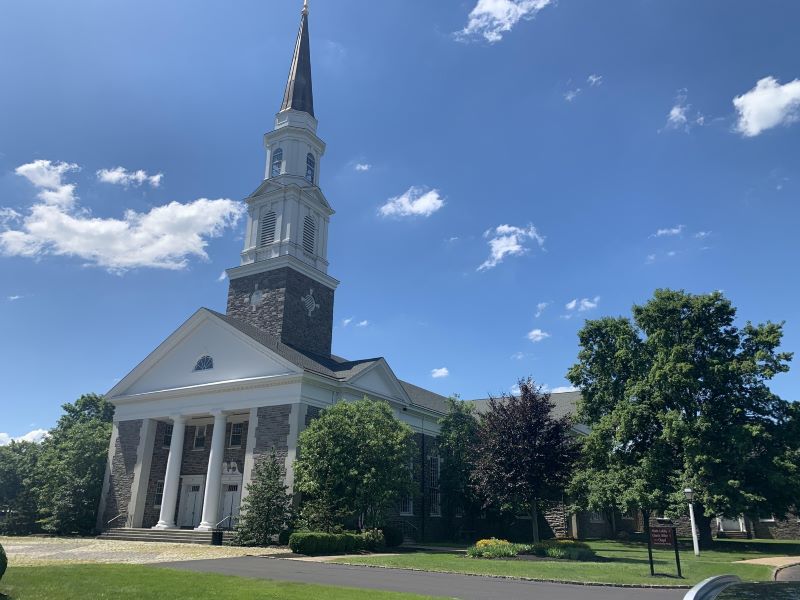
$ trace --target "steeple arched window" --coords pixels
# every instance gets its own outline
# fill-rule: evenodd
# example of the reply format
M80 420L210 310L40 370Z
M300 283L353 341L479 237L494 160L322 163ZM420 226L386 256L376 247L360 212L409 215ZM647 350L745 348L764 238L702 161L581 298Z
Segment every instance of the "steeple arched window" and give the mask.
M307 166L305 178L308 181L313 184L315 179L315 173L316 161L314 156L312 153L308 153L306 162Z
M283 159L283 152L282 148L278 148L273 151L272 157L270 173L270 177L276 177L280 175L282 171Z
M306 216L304 220L302 245L305 251L313 254L315 249L316 228L316 224L314 220L311 216Z
M276 213L273 211L269 211L262 218L260 231L259 246L264 247L275 242L276 224Z

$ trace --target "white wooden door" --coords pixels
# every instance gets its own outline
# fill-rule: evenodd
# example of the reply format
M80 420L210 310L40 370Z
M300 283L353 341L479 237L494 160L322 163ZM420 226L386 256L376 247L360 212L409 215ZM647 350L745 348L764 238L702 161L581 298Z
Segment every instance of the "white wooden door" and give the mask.
M223 528L232 528L235 526L239 513L241 498L241 484L237 483L223 484L223 492L222 511L220 520L227 519L219 525Z
M198 483L190 483L184 483L180 504L180 514L179 527L196 528L200 524L202 516L203 492L203 486Z

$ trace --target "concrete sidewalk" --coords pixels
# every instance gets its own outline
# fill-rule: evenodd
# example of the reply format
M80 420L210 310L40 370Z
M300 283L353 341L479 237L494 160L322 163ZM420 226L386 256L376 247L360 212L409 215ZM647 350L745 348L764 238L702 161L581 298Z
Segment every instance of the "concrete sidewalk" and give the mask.
M257 578L402 592L464 600L495 600L500 597L506 600L681 600L687 590L648 589L544 583L476 576L366 567L259 557L238 558L167 563L162 563L157 567Z

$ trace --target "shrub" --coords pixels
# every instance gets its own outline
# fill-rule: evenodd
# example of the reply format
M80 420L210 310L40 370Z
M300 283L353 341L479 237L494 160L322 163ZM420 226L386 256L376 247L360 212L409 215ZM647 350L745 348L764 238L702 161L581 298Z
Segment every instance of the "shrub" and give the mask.
M2 579L7 567L7 558L2 544L0 544L0 579Z
M596 556L589 546L584 542L567 539L560 539L558 540L549 540L530 545L520 553L530 554L541 557L547 557L557 559L582 560L592 560Z
M386 547L392 548L400 546L404 540L404 535L401 529L393 526L385 526L382 530L384 537Z
M481 540L471 547L467 549L467 556L474 558L507 558L514 557L526 547L520 545L511 543L506 540L493 539Z
M365 550L379 550L385 546L384 535L380 530L369 530L359 534L350 532L340 533L306 532L294 532L289 536L288 545L293 552L310 556L357 552Z

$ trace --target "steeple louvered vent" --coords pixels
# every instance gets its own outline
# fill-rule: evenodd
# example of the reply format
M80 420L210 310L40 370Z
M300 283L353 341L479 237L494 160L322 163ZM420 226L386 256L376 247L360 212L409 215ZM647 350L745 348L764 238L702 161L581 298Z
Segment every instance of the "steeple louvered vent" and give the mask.
M261 226L260 237L260 247L264 247L275 242L276 224L276 212L270 211L263 217Z
M311 216L306 216L304 220L303 235L303 247L306 252L313 254L315 249L316 224Z

